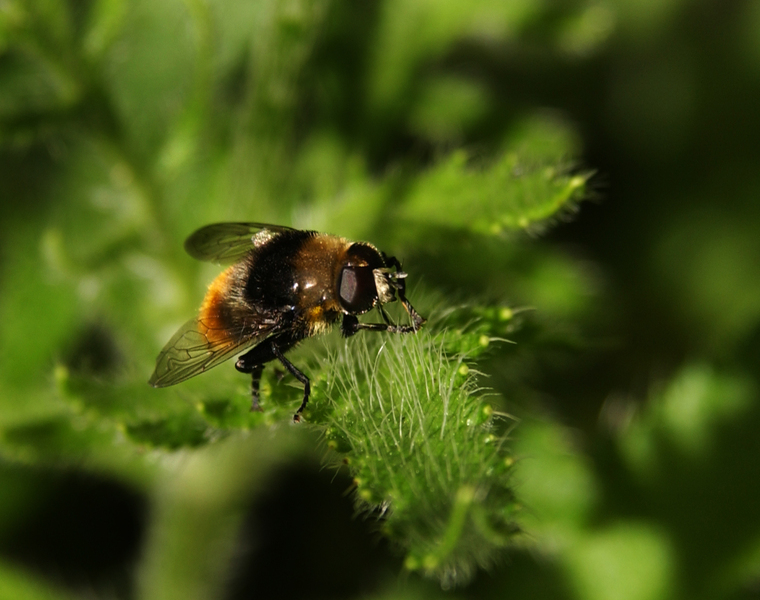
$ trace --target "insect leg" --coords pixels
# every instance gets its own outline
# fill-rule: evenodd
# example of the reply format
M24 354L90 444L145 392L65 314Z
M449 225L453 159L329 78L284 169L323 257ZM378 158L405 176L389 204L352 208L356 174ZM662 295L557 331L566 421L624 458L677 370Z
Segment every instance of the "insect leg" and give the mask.
M389 325L381 323L367 323L357 322L357 330L382 331L393 333L416 333L418 326L412 325Z
M413 325L411 326L411 330L416 332L426 321L426 319L420 315L416 311L408 300L399 292L399 298L402 304L409 314L412 320Z
M367 323L359 322L355 316L351 315L344 315L341 327L342 332L345 337L349 337L361 330L377 331L395 333L413 333L417 331L417 327L413 325L396 325L389 321L385 323Z
M412 320L412 330L415 331L421 327L426 321L413 307L407 299L405 295L405 273L403 277L399 277L394 280L394 285L399 299ZM401 265L397 258L392 256L390 257L383 255L386 262L390 267L394 267L397 273L402 273Z
M280 350L276 342L272 340L271 345L271 350L276 357L290 373L300 381L304 386L304 392L303 401L293 417L294 422L300 422L300 415L306 406L310 395L310 382L309 378L287 359L285 357Z
M402 325L398 325L393 322L382 305L379 303L377 307L387 327L387 331L394 333L414 333L419 328L419 324L415 322L413 326Z
M265 363L276 358L271 353L271 349L266 345L260 344L238 358L235 364L235 368L242 373L249 373L252 375L251 388L251 411L261 411L259 402L260 398L260 383Z
M388 256L382 253L383 258L389 267L395 267L397 272L402 271L401 264L395 256Z
M262 410L259 403L260 395L260 381L264 369L264 365L255 365L252 371L251 394L252 400L250 412L261 412Z

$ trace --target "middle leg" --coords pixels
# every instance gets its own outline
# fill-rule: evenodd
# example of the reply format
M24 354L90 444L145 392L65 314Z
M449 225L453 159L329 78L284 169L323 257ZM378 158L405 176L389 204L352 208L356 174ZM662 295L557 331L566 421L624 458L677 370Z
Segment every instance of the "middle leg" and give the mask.
M300 415L306 406L310 395L310 382L309 378L287 359L283 354L275 340L271 340L271 346L272 352L288 371L304 385L304 394L302 402L300 406L293 417L293 422L300 422L301 418Z

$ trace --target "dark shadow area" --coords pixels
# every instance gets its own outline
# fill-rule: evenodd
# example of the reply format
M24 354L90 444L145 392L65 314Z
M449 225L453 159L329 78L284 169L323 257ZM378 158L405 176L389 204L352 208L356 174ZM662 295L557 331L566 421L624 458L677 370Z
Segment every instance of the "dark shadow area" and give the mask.
M352 598L374 591L377 586L400 571L400 559L392 554L385 539L378 533L381 523L375 515L355 515L350 489L351 481L344 475L335 475L332 471L320 470L311 465L293 466L279 473L271 482L268 490L255 500L241 529L239 557L228 585L226 599L231 600L279 598L320 599Z
M40 471L30 472L6 465L3 469L5 493L10 499L15 495L23 507L17 511L17 519L11 523L4 523L0 535L0 553L4 559L40 573L55 582L80 591L99 591L115 598L132 598L133 571L138 560L146 524L147 502L142 495L114 481L75 471L62 473Z

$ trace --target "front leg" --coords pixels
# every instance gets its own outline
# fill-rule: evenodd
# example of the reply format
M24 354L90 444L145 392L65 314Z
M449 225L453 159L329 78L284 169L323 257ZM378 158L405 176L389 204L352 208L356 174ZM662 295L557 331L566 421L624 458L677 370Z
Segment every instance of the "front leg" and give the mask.
M393 279L393 284L397 292L398 298L411 318L412 322L413 331L419 330L426 321L413 307L406 297L405 292L405 282L406 274L402 270L401 264L396 257L392 256L388 257L383 253L383 257L387 265L396 269L396 273Z
M351 337L360 330L377 331L396 333L416 333L419 326L411 325L397 325L391 322L381 323L361 323L355 315L344 315L341 327L341 331L344 337Z
M343 337L347 338L352 336L356 334L359 330L359 322L357 317L353 315L344 314L341 324L341 332Z

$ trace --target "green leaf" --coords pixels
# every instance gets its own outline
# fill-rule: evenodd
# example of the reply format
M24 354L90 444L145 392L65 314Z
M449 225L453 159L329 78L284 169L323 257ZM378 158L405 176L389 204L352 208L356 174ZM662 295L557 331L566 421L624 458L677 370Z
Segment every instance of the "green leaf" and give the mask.
M466 151L456 151L415 180L398 212L399 219L428 227L443 227L453 229L465 229L484 234L498 234L506 230L534 229L568 211L574 210L577 201L583 198L587 176L573 175L559 161L568 159L574 150L571 133L555 122L538 119L523 124L510 139L506 148L488 164L478 165Z
M320 419L326 426L329 443L335 450L344 449L356 487L357 502L364 507L390 507L383 529L406 551L406 567L439 578L445 586L465 583L478 565L484 566L496 561L501 549L511 542L519 530L515 521L518 510L511 487L512 457L506 445L505 431L511 423L495 412L466 367L467 355L446 353L446 334L426 328L415 335L387 337L356 336L330 357L331 368L305 416ZM483 334L470 330L467 335L479 340Z

